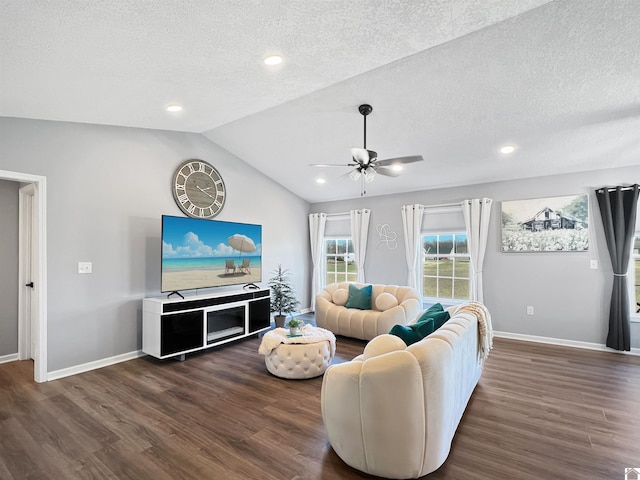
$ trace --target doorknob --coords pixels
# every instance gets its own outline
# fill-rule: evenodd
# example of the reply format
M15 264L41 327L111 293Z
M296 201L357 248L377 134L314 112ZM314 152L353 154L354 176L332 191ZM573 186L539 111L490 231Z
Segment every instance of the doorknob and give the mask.
M34 288L34 284L33 281L31 282L26 284L25 286L27 287Z

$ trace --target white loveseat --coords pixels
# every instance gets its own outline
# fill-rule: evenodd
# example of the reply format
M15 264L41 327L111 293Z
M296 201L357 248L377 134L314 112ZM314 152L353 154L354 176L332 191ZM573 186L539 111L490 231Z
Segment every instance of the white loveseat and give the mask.
M367 284L351 282L340 282L328 285L316 295L315 317L317 326L329 330L335 334L366 340L370 340L379 335L388 333L395 324L405 325L413 321L421 310L420 297L415 289L403 286L372 284L371 308L365 310L344 307L350 283L360 288Z
M324 374L321 396L322 414L330 442L336 453L349 465L368 474L394 479L417 478L435 471L443 464L449 453L454 435L470 397L481 375L483 361L489 350L480 348L483 344L478 332L478 316L469 312L463 312L461 306L448 309L452 317L442 327L409 347L399 338L393 335L380 335L368 343L363 354L348 362L330 366ZM491 324L485 309L489 330Z

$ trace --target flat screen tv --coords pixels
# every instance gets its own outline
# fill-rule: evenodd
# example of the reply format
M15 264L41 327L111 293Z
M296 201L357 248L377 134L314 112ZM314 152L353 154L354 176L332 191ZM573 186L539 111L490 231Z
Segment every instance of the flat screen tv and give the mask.
M168 292L243 284L258 282L262 281L262 225L162 215L162 247L161 292Z

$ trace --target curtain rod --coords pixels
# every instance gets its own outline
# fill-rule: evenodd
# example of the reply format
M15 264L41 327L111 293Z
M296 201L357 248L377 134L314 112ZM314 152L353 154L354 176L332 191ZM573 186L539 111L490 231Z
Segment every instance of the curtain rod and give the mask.
M635 188L638 185L634 185L630 186L622 187L620 189L623 191L627 190L631 190ZM608 187L610 188L606 188L607 192L616 191L618 187ZM605 189L605 188L601 188L595 191L599 192L603 192Z
M345 215L349 216L350 214L350 212L344 212L340 213L330 213L326 214L327 217L340 216L345 216Z
M463 202L455 202L457 203L436 204L432 205L428 205L418 204L419 205L426 209L433 208L440 208L457 207L461 207L462 203ZM411 205L405 205L402 207L409 207L413 205Z
M436 204L432 205L421 205L425 208L433 208L452 207L460 207L462 202L457 202L455 203Z

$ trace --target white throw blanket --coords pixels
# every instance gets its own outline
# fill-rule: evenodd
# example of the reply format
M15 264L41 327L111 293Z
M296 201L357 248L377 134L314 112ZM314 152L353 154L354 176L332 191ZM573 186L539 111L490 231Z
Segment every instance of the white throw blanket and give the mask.
M490 351L493 347L493 331L491 319L491 316L488 310L482 303L476 302L470 302L463 304L455 310L455 313L464 312L470 313L476 316L478 320L479 344L479 360L482 364L488 356Z
M258 352L263 355L269 355L273 349L277 348L281 343L292 344L305 344L316 343L326 340L330 342L331 357L335 354L335 335L328 330L307 324L300 329L302 336L288 337L289 330L284 328L275 328L274 330L266 332L259 347Z

